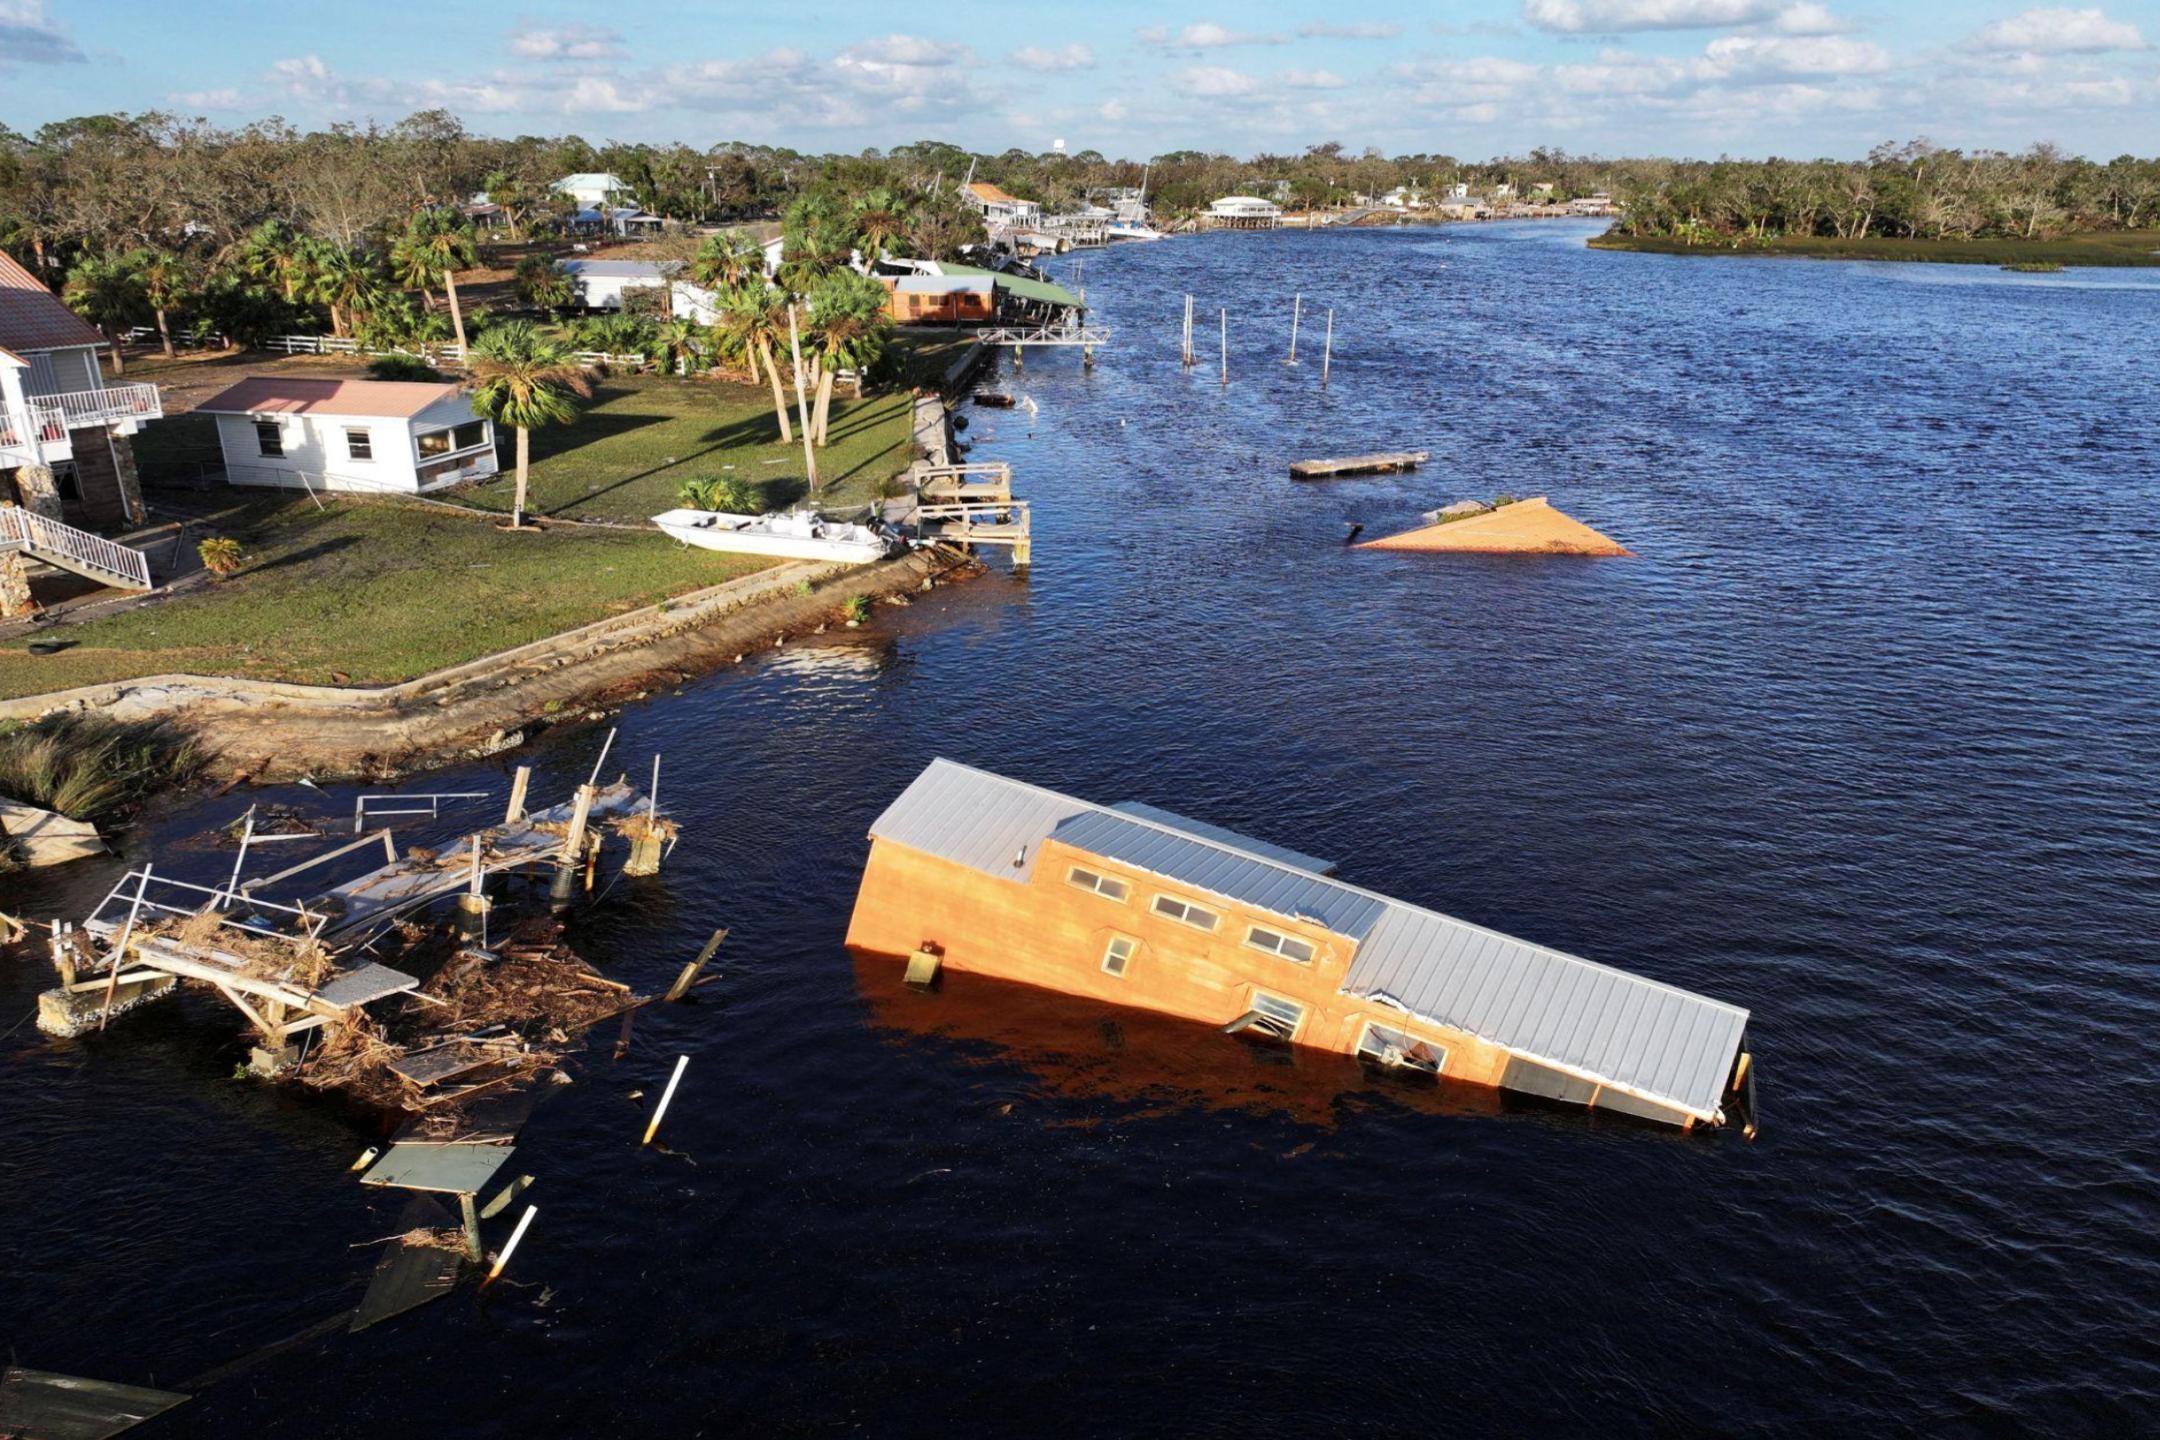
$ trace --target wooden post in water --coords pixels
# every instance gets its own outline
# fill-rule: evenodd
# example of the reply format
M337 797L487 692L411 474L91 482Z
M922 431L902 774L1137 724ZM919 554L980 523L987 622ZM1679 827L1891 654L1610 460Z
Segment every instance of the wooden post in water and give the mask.
M1220 312L1221 326L1221 384L1227 386L1228 381L1227 362L1227 311L1224 307Z
M1324 346L1323 367L1321 386L1324 390L1327 386L1331 359L1332 335L1332 308L1328 310Z
M1193 323L1194 303L1193 296L1188 293L1185 298L1182 338L1182 366L1188 370L1196 364L1193 335Z
M1297 355L1297 342L1302 298L1301 293L1294 296L1293 320L1287 364L1294 365L1298 364Z

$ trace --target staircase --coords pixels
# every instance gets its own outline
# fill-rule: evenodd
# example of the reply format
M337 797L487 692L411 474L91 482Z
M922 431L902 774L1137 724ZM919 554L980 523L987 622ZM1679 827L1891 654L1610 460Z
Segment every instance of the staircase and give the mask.
M146 591L152 588L148 561L144 552L19 507L0 505L0 551L20 551L33 558L112 587Z

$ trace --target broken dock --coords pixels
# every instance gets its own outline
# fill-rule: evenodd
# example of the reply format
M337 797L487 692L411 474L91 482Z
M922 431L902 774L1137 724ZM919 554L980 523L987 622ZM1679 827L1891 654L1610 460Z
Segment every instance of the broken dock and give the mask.
M1318 480L1369 474L1407 472L1430 459L1428 450L1408 451L1379 452L1356 456L1293 461L1289 467L1292 478L1299 480Z

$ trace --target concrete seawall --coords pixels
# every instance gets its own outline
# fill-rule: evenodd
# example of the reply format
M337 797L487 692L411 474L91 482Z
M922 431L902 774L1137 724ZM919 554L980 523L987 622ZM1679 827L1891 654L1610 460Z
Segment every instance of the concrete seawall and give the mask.
M256 780L305 775L386 777L515 747L537 728L725 664L782 639L832 623L846 600L919 591L956 568L951 558L916 552L865 567L795 562L390 686L367 688L172 674L98 684L0 702L0 720L27 720L57 712L94 709L120 720L165 719L190 731L224 763Z

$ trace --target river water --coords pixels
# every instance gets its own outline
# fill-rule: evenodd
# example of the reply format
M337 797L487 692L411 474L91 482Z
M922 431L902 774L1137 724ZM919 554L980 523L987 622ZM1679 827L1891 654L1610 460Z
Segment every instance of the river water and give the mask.
M12 1031L0 1075L8 1196L0 1338L23 1364L174 1385L251 1354L252 1362L158 1425L169 1436L1024 1434L2149 1433L2159 1398L2159 871L2150 777L2159 756L2160 530L2152 511L2160 289L2149 276L1637 257L1585 250L1586 226L1554 222L1421 231L1217 236L1092 254L1079 279L1115 340L1091 374L1070 353L1037 353L1014 383L1037 412L970 410L979 457L1009 458L1038 510L1036 568L943 591L858 631L780 650L622 712L617 751L637 773L655 748L688 837L658 880L626 883L577 935L611 974L658 988L716 924L734 927L705 1003L646 1011L619 1061L609 1032L523 1133L515 1161L541 1210L505 1284L375 1328L254 1353L352 1304L398 1209L344 1169L380 1132L333 1107L227 1077L240 1053L228 1010L193 996L70 1044ZM1765 1128L1754 1145L1378 1082L1325 1056L1283 1065L1213 1032L962 978L925 997L840 948L870 819L940 753L1098 799L1142 798L1338 860L1347 879L1751 1007ZM1609 561L1387 555L1344 548L1348 522L1379 534L1448 499L1540 492L1637 552ZM1293 486L1288 459L1400 445L1436 452L1417 475ZM246 804L238 794L163 816L140 850L215 875L230 854L184 843ZM590 767L605 726L559 730L537 749L536 795L556 799ZM14 883L15 902L43 912L102 891L110 870ZM676 1055L692 1057L659 1152L634 1142ZM50 973L29 960L0 970L0 1014L21 1014ZM1188 290L1205 318L1203 368L1177 365L1177 322ZM501 765L434 776L446 790L504 786ZM349 816L350 790L262 797ZM1299 366L1283 364L1294 293L1307 305ZM1332 383L1319 388L1320 315L1335 309ZM1229 309L1229 385L1216 371L1217 308Z

